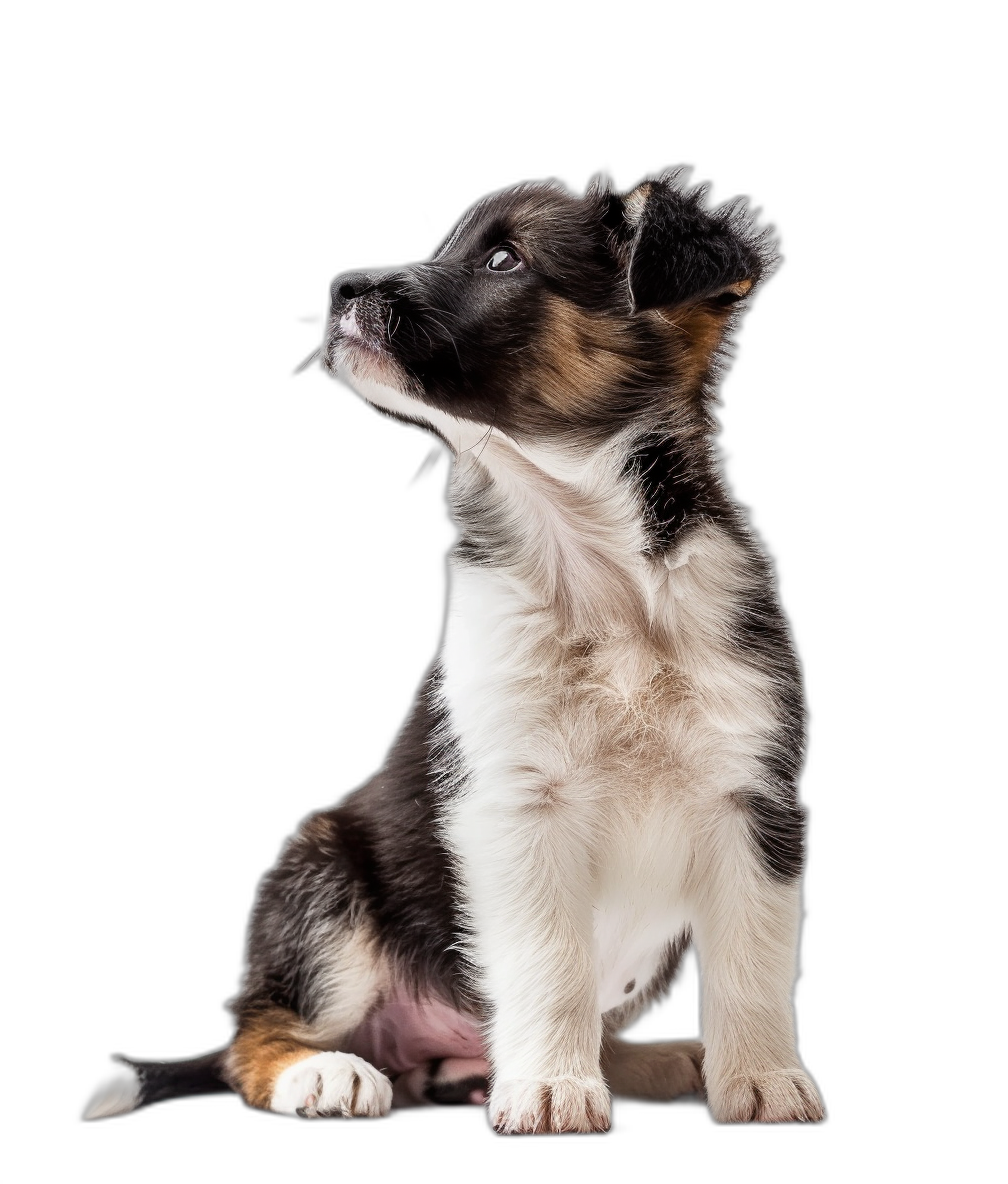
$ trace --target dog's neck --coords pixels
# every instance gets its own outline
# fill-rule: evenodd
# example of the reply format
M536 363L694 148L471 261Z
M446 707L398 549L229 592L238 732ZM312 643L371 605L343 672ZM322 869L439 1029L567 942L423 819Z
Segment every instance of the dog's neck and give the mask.
M432 428L455 456L449 498L461 534L452 554L454 564L494 571L505 577L526 608L548 611L562 634L578 639L632 632L661 640L667 631L671 574L689 559L692 538L704 523L734 516L733 507L723 492L709 448L706 422L698 415L680 411L680 420L635 426L603 443L522 444L495 428L449 415L376 380L354 374L353 385L372 403L396 416Z
M670 438L650 436L642 459L641 436L617 438L590 451L554 446L521 446L495 430L487 431L477 446L457 455L451 485L451 502L461 535L454 553L457 563L503 572L530 606L553 612L561 629L579 637L627 631L654 636L657 622L663 618L669 571L684 561L684 541L698 519L698 464L681 473L678 490L656 481L650 490L642 466L658 467L658 450L675 448ZM664 455L662 472L669 477L669 457ZM668 521L669 507L676 506L675 521Z

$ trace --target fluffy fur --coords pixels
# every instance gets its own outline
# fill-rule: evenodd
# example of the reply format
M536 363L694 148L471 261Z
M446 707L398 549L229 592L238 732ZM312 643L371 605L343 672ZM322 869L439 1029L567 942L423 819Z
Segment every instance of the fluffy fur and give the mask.
M262 885L252 921L234 1042L216 1055L176 1066L133 1063L135 1081L91 1112L111 1114L174 1092L229 1086L254 1106L307 1116L384 1114L395 1101L487 1102L498 1132L607 1130L611 1091L663 1099L702 1089L717 1120L804 1121L823 1117L819 1094L797 1059L792 1011L805 821L795 785L802 758L803 711L799 673L766 558L723 486L711 444L711 401L732 325L776 260L772 242L738 202L714 210L673 171L621 195L599 180L580 198L551 183L519 186L476 203L427 263L384 272L353 272L336 278L322 364L382 411L434 431L456 457L449 495L460 535L451 555L450 602L442 651L382 772L339 806L306 820ZM701 957L703 1044L631 1045L615 1034L668 986L690 939Z

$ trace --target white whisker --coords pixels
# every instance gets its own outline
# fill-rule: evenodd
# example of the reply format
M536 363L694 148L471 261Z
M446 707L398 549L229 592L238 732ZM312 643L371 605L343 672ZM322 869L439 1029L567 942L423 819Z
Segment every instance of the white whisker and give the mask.
M322 351L322 346L315 350L296 366L292 373L296 375L301 373L320 358Z

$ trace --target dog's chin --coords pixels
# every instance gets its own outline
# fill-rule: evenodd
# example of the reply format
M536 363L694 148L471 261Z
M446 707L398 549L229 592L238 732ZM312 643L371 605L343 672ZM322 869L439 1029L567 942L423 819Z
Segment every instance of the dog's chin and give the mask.
M371 343L365 338L340 335L330 342L323 355L323 366L333 375L344 380L356 390L367 397L364 386L370 387L376 384L404 393L407 385L405 373L399 363L381 347Z
M402 418L424 423L429 422L423 403L414 396L406 373L400 364L385 350L360 337L340 335L330 342L323 355L323 365L333 376L343 381L373 406Z

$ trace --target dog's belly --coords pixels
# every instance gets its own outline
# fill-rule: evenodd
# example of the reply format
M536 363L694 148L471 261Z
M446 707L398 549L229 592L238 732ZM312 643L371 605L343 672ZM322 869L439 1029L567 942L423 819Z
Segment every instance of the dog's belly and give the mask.
M485 1061L486 1050L477 1021L439 1000L430 998L417 999L405 993L393 995L368 1016L346 1043L343 1049L396 1076L434 1060L455 1058L472 1063ZM667 944L683 928L683 922L665 911L646 914L632 903L611 901L595 908L593 936L599 1009L603 1013L623 1006L647 987L660 967Z
M456 1058L470 1060L484 1057L483 1041L475 1020L465 1016L444 1002L430 998L415 999L405 992L391 996L361 1024L349 1041L345 1050L392 1074L400 1074L435 1059Z
M629 1002L647 987L661 966L669 943L675 941L690 924L689 912L682 887L691 861L687 823L674 802L656 803L642 814L613 810L597 855L593 891L593 938L599 1006L603 1013Z
M618 909L596 910L594 930L596 961L596 976L599 1007L603 1014L630 1002L646 988L660 968L667 946L683 928L668 917L659 915L631 920L627 913Z

